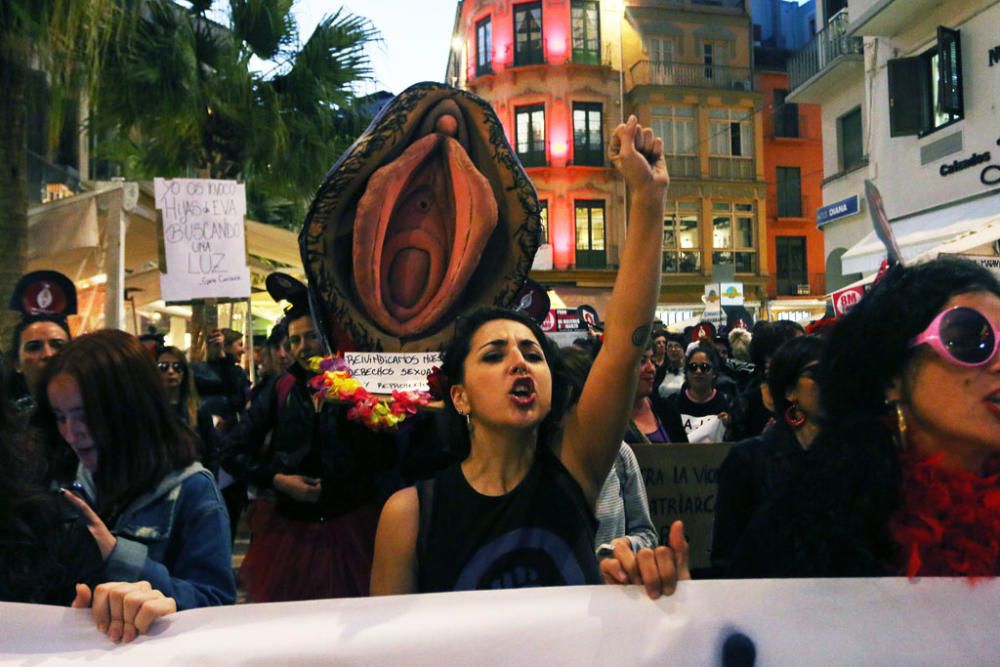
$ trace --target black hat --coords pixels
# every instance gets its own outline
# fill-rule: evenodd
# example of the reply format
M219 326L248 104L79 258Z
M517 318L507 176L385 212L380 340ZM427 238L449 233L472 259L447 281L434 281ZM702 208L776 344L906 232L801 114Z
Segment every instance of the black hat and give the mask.
M9 309L22 313L23 318L56 319L64 319L68 315L77 313L77 297L75 287L70 279L57 271L48 270L32 271L20 278L12 294Z
M276 301L285 300L291 304L291 308L285 310L298 309L304 309L308 310L309 306L307 288L302 282L287 274L279 272L273 272L266 277L265 285L270 296Z

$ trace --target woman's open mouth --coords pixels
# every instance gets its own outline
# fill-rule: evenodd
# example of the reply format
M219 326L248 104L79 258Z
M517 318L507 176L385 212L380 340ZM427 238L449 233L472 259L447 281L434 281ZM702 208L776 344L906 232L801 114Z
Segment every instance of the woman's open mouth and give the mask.
M529 407L534 404L537 397L533 381L529 378L520 378L514 382L514 384L509 393L514 403L520 407Z

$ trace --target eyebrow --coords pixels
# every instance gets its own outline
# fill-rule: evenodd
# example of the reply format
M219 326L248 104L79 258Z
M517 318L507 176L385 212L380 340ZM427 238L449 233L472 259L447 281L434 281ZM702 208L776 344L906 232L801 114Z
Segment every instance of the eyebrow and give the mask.
M507 339L494 339L483 344L479 349L480 350L491 346L502 347L506 347L508 343ZM517 343L517 347L534 347L540 349L542 349L538 342L530 338L525 338Z

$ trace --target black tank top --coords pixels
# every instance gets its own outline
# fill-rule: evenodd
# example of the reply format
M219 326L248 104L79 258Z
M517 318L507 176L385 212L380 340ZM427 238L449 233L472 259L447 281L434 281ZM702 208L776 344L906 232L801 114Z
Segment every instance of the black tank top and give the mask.
M496 497L479 494L467 482L458 463L439 473L434 479L417 484L420 506L420 528L418 536L418 585L421 592L602 584L593 548L597 522L578 484L558 459L545 447L541 447L529 473L511 493Z

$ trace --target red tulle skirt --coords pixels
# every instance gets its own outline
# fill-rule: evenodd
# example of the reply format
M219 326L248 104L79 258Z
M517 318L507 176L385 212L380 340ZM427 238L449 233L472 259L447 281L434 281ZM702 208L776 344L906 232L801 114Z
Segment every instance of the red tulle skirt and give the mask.
M253 602L270 602L368 596L378 514L376 506L366 506L338 517L321 522L300 521L287 518L278 513L272 501L259 499L253 501L248 512L248 521L251 531L251 543L237 576Z

